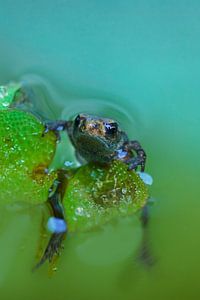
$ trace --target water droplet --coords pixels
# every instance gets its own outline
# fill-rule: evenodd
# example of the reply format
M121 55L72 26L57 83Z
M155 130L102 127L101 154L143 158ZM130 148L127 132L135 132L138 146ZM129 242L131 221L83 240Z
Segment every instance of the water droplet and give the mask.
M148 185L152 185L153 184L153 180L152 176L147 173L143 172L139 172L139 170L137 173L143 181L144 183Z
M67 226L66 222L62 219L57 218L53 217L50 217L47 223L47 227L50 232L55 233L61 233L66 231L67 230Z
M84 209L81 207L77 207L75 210L75 214L79 216L83 216L84 214Z
M118 151L117 149L118 156L121 160L123 158L126 157L127 153L128 152L121 150L123 149L119 149Z
M1 103L3 107L9 107L10 103L6 101L5 101Z
M64 164L66 167L70 167L73 166L74 163L70 161L65 161Z
M122 193L125 194L127 193L127 189L126 188L122 188Z

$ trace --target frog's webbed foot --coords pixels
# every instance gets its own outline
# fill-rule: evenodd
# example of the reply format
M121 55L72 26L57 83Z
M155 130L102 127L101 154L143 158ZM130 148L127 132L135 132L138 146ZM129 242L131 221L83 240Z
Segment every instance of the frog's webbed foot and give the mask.
M47 246L41 259L34 267L33 270L34 271L44 264L44 262L48 260L50 262L52 261L54 257L60 255L60 251L62 247L62 242L64 241L66 234L66 232L61 232L63 233L56 233L52 234Z
M146 158L146 154L144 150L141 146L139 142L137 141L131 141L126 145L126 149L135 151L137 156L129 159L127 162L129 165L129 170L136 170L138 166L141 166L141 171L144 172L145 168Z
M57 120L59 121L53 121L45 122L44 127L45 127L43 132L43 136L50 131L53 131L54 132L56 136L58 141L60 141L60 132L67 130L69 126L69 122L71 125L71 121Z

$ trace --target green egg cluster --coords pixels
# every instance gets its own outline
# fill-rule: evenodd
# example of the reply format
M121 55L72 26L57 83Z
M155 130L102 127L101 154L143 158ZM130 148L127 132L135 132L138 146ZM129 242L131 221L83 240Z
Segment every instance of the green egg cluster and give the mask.
M47 198L48 194L48 190L56 176L54 173L48 174L47 168L48 168L54 156L56 145L56 135L52 132L48 132L44 135L44 126L36 117L29 113L15 109L8 109L4 110L0 110L0 187L0 203L10 203L24 201L32 203L44 202Z
M88 230L92 228L103 224L115 217L120 216L126 216L134 213L145 205L148 197L147 187L140 178L134 171L128 171L126 165L122 162L118 161L114 161L108 166L103 166L95 164L90 164L80 167L74 176L69 181L63 202L64 204L69 231L84 230Z

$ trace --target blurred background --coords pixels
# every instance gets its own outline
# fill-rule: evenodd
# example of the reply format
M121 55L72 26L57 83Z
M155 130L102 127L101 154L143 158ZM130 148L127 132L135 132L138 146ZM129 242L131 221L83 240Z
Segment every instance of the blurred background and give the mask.
M126 218L105 226L101 231L88 233L83 236L77 235L66 241L64 250L58 264L58 270L52 277L48 277L48 265L44 266L35 273L31 273L38 242L41 217L41 207L36 207L28 213L2 212L0 217L10 221L0 231L0 295L2 299L35 298L62 299L122 299L180 299L197 298L200 293L199 281L200 249L199 230L200 226L199 179L200 162L198 155L200 151L199 133L200 125L199 113L200 109L200 40L200 1L187 1L129 0L125 1L59 0L55 1L35 0L4 1L0 0L0 84L5 84L11 81L21 81L30 84L35 91L38 106L45 117L54 119L71 117L81 111L113 117L120 121L122 128L128 132L130 138L139 140L148 154L147 172L153 176L154 182L149 191L155 203L150 210L150 222L148 230L151 250L156 260L154 265L150 268L137 263L134 258L140 243L142 234L138 217ZM61 160L73 159L73 149L69 146L69 150L61 150Z

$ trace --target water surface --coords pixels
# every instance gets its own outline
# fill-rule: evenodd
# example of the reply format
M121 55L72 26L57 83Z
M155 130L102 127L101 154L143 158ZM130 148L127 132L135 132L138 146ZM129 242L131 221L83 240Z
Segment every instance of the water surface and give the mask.
M149 190L156 203L151 207L149 228L150 246L157 261L151 269L137 263L134 258L142 237L141 227L137 217L129 218L107 225L102 231L89 233L83 236L74 236L65 242L65 248L59 261L57 273L50 279L47 275L47 264L33 275L31 271L38 245L41 216L43 208L35 207L30 210L1 212L0 259L0 295L5 299L26 297L32 299L45 297L49 299L91 299L95 298L152 299L185 299L199 297L199 230L200 224L198 212L200 208L199 199L199 177L200 163L198 157L200 150L199 135L200 85L199 35L200 27L200 5L197 0L189 4L185 1L169 1L165 4L158 1L80 1L21 1L16 2L6 1L1 2L0 19L1 49L0 54L0 79L2 84L12 80L28 80L36 88L38 95L38 104L43 114L51 118L70 117L83 110L117 118L131 138L140 140L148 155L147 171L154 177L154 184ZM73 148L69 145L66 150L60 150L60 163L65 159L73 159Z

